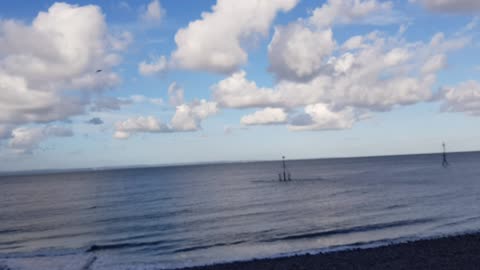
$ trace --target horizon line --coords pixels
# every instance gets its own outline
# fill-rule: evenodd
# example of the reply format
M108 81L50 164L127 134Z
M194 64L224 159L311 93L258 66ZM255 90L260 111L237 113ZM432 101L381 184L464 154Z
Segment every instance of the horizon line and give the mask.
M273 159L260 159L258 160L252 159L250 160L219 160L215 161L175 163L151 164L114 165L110 166L90 167L75 167L60 169L49 168L41 169L24 170L0 171L0 177L7 176L17 176L40 175L46 174L67 173L81 172L98 171L109 171L127 169L140 169L145 168L168 167L196 166L201 165L229 164L240 163L265 162L273 162L279 160ZM428 153L419 153L397 154L387 154L351 156L324 157L312 158L302 158L286 159L292 161L320 160L335 159L375 158L384 157L405 156L442 154L442 152L432 152ZM448 154L469 153L480 152L480 150L469 150L467 151L458 151L448 152Z

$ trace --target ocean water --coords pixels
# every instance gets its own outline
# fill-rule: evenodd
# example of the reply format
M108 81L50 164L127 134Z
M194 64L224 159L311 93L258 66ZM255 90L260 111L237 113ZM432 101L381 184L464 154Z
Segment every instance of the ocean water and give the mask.
M475 231L480 229L480 153L458 153L449 155L450 167L441 167L441 155L427 155L287 161L293 180L290 182L278 182L281 162L262 162L164 167L0 177L0 269L163 269L241 260L382 244L398 241Z

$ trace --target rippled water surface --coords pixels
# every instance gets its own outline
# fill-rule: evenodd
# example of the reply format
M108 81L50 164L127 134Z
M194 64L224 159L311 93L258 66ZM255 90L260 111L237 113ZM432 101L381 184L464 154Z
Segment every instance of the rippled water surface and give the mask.
M279 162L263 162L150 168L51 174L31 176L0 176L0 265L20 269L157 269L272 256L415 238L429 237L480 229L480 153L449 154L451 166L443 169L440 155L428 155L342 159L289 161L288 165L294 180L290 182L278 182Z

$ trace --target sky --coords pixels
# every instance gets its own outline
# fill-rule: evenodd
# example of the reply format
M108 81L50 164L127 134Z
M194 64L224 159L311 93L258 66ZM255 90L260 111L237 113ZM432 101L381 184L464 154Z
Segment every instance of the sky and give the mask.
M480 0L318 0L221 0L71 1L67 2L18 0L2 2L0 10L0 171L79 168L227 161L272 160L284 155L292 159L340 157L440 152L442 142L446 142L449 151L480 151L480 81L479 27Z

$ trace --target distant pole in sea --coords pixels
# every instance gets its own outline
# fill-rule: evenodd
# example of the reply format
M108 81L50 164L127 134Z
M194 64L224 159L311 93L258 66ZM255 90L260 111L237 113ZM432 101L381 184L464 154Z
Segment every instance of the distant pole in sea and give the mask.
M279 181L291 181L291 175L289 171L287 169L285 160L285 156L282 156L282 166L283 172L279 173Z
M449 163L448 163L446 155L446 145L443 141L442 145L443 147L443 158L442 165L444 168L448 167Z

